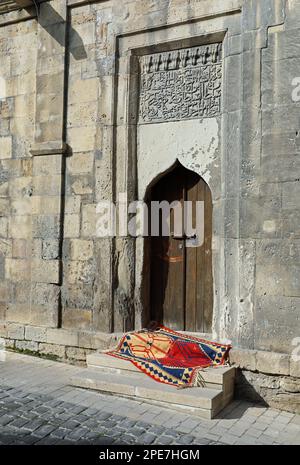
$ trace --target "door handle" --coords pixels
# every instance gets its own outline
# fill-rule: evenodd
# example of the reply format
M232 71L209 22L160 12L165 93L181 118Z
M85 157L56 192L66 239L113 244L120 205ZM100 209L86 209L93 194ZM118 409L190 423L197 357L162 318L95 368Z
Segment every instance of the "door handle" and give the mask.
M172 239L179 240L196 239L197 237L197 235L195 234L191 236L184 235L180 236L175 236L174 233L171 233L170 236Z

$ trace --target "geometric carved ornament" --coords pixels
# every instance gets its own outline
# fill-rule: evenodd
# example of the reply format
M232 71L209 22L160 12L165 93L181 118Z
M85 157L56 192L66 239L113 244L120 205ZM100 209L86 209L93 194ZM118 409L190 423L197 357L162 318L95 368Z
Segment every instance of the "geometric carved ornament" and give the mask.
M139 108L139 120L140 124L182 120L196 118L213 117L219 115L221 107L222 67L222 47L220 43L153 54L140 57L140 85Z

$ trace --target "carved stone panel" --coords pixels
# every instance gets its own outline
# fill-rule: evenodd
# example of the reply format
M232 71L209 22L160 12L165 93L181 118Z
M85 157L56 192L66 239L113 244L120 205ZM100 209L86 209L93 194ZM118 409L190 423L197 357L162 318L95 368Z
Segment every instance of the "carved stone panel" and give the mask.
M139 122L142 124L208 117L214 117L220 113L222 68L221 55L221 44L213 44L202 46L142 56L140 60L140 91Z

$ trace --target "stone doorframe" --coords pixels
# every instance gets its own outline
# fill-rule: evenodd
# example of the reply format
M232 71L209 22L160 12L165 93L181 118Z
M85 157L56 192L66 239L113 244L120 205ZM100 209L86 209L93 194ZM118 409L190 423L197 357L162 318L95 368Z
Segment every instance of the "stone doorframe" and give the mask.
M241 42L241 10L239 9L221 15L202 17L189 22L171 25L164 27L124 34L117 37L117 68L115 92L114 175L114 201L120 192L127 192L129 200L144 200L149 185L171 167L177 157L167 166L161 165L160 169L141 187L137 163L138 139L139 57L149 54L209 44L222 43L223 56L222 91L222 101L218 136L222 142L217 149L218 155L211 173L207 176L208 165L201 171L194 170L204 178L212 191L213 203L213 241L212 245L214 290L213 336L226 336L227 321L237 302L239 291L238 229L239 219L238 197L239 187L239 155L241 151L241 143L239 134L233 134L228 125L238 130L240 119L241 60L240 56ZM149 313L149 273L144 238L116 238L114 243L115 253L114 280L116 287L114 294L113 328L114 332L141 328L147 321ZM226 226L226 219L233 207L230 220L230 232ZM190 169L194 167L185 166Z

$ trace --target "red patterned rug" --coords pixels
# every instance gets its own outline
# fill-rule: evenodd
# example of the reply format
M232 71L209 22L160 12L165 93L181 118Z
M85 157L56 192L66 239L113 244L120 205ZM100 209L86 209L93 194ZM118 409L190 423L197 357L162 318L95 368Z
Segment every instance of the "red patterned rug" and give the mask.
M106 354L130 361L139 369L155 380L164 383L179 387L185 387L201 385L201 370L206 367L223 365L226 361L231 346L198 338L190 335L180 333L160 325L154 330L144 330L127 333L123 336L116 349L105 352Z

